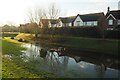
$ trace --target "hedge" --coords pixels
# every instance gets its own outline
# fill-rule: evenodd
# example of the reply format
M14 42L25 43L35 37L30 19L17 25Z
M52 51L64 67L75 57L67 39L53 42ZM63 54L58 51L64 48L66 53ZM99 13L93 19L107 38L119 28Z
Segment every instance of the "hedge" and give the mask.
M53 34L58 35L66 35L70 36L83 37L87 37L100 38L101 36L99 31L98 28L94 27L61 27L59 28L50 28L43 30L45 29L41 30L44 31L41 33L46 34L48 34L55 35Z
M105 33L105 38L114 39L120 39L120 31L118 30L106 30Z
M48 28L44 29L41 30L43 34L58 35L75 36L73 37L82 37L97 38L103 38L103 34L104 36L104 38L113 39L120 39L120 35L119 37L120 33L120 30L105 30L101 32L98 27L57 27L59 28L55 27L53 28L52 26L52 28ZM102 33L103 32L105 33Z

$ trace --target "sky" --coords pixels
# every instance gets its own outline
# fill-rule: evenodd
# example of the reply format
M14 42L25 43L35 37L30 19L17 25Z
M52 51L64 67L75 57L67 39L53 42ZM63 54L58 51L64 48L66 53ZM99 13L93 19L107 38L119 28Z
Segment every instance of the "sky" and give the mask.
M52 3L54 3L57 7L58 9L59 7L61 14L60 12L60 16L74 16L78 14L86 14L91 13L102 12L106 13L107 12L107 8L109 5L111 11L112 10L118 10L118 3L120 0L0 0L0 26L2 26L6 24L12 25L16 25L23 24L28 22L28 18L27 14L29 9L32 9L36 7L39 7L48 9L49 5Z

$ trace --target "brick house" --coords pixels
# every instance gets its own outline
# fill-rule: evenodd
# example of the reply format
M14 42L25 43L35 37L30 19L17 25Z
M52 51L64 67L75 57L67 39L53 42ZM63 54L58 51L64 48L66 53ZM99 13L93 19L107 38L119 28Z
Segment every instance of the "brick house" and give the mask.
M107 30L115 30L120 29L120 10L112 10L111 12L109 7L108 6L108 11L106 15L106 18Z

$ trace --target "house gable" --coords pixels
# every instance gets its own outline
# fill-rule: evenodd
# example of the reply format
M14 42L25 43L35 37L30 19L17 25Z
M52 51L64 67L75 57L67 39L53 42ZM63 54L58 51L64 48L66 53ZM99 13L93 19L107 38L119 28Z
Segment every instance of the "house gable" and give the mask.
M115 20L117 19L111 14L105 19L109 19L109 17L111 17Z
M118 27L120 23L119 19L120 21L120 10L114 10L112 11L108 11L106 15L106 19L107 29L110 28L114 29Z
M73 26L83 26L83 22L79 14L78 14L74 20L73 22Z
M78 14L73 22L74 26L97 26L102 22L100 21L103 16L104 18L104 13L94 13L90 14L80 15Z

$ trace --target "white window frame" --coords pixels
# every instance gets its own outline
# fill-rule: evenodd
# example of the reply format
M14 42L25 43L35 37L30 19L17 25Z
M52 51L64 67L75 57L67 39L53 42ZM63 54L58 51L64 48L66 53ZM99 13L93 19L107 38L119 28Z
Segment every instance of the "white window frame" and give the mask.
M80 27L80 21L76 21L78 27L79 25Z
M120 25L120 20L119 21L118 19L117 24Z
M98 21L94 21L94 26L98 26Z
M111 19L109 20L108 21L108 25L113 25L113 20Z

